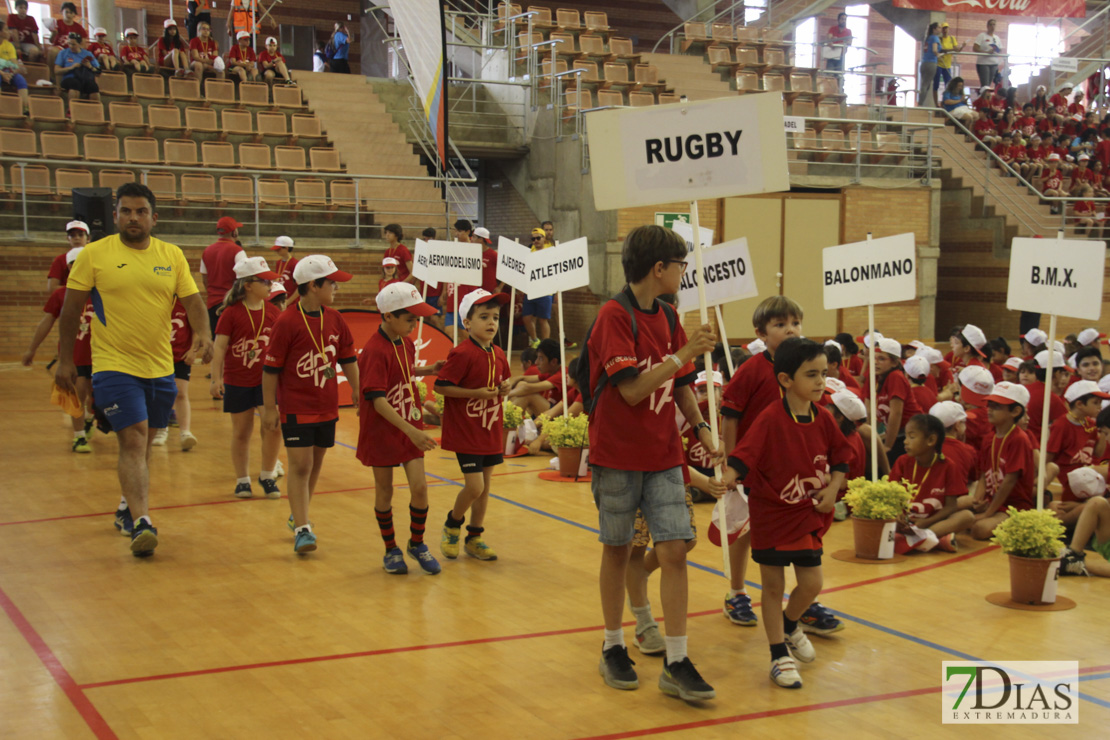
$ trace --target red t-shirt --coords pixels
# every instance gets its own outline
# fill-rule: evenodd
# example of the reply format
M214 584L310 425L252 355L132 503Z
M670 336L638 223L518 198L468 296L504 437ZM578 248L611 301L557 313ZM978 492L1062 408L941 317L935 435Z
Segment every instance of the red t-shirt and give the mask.
M892 481L901 481L918 486L910 506L909 519L914 520L927 518L944 506L946 497L957 497L968 493L967 482L962 475L960 468L944 458L937 459L928 467L918 464L915 458L907 454L903 454L893 464L889 478ZM947 440L943 446L947 448Z
M399 244L391 248L387 248L382 259L391 257L397 259L399 263L397 267L397 279L403 281L407 279L411 273L408 267L408 263L413 261L413 256L409 249L403 244Z
M609 382L596 400L590 419L589 433L592 463L609 468L634 471L657 472L683 465L684 455L675 419L674 389L691 383L697 378L692 364L685 365L636 406L630 406L616 387L622 381L649 371L663 362L674 363L666 358L686 344L687 339L679 319L672 335L665 311L673 310L656 305L649 313L636 308L637 334L633 339L629 314L618 302L610 300L601 307L588 343L591 385L595 389L604 372Z
M396 283L401 282L398 278L391 279L380 279L378 282L378 291L380 292L386 287L392 284Z
M158 39L156 50L159 65L164 64L165 57L170 53L170 48L166 46L164 37ZM182 38L180 47L176 46L173 48L183 51L187 50L188 46Z
M224 362L223 381L229 386L252 387L260 385L262 381L264 359L271 336L273 326L280 312L277 307L267 301L263 301L262 308L254 311L248 309L244 302L240 301L228 307L219 315L215 334L228 336L228 344Z
M910 418L922 411L910 387L909 381L903 372L896 368L888 372L880 385L876 398L877 409L876 418L879 428L877 433L884 434L890 413L890 404L893 399L900 398L903 402L903 409L899 429L903 429ZM869 399L870 390L869 386L870 378L865 378L863 386L863 398Z
M1028 158L1028 154L1026 148L1021 145L1013 145L1009 147L1009 152L1008 152L1010 159L1020 162L1026 161Z
M1003 370L1003 366L997 363L992 362L987 366L996 384L1004 380Z
M943 450L945 457L955 468L966 486L969 481L978 478L977 462L978 450L974 447L959 439L948 437L944 441Z
M713 467L711 453L701 442L697 435L693 431L693 427L681 412L676 407L676 423L684 440L686 453L685 458L685 464L697 468L705 469ZM699 402L699 407L704 419L708 419L708 403L707 399ZM570 388L567 396L571 396Z
M189 41L189 50L198 52L201 57L211 61L215 60L219 55L218 46L214 39L209 38L206 44L200 37L195 37Z
M339 312L327 307L322 309L323 313L303 311L299 306L281 312L272 326L265 359L265 372L279 372L277 397L282 422L303 424L328 421L338 418L338 382L335 376L327 377L326 368L335 368L336 364L356 361L356 354L350 330Z
M989 422L986 408L972 407L966 409L967 418L966 423L965 440L977 450L980 449L983 441L994 434L994 428Z
M424 453L416 447L403 431L384 419L374 408L374 398L383 397L398 414L418 429L424 429L422 420L413 420L413 411L420 409L419 392L412 372L416 354L414 342L407 337L393 343L380 327L366 343L359 356L360 393L359 434L355 457L366 466L388 467L424 457Z
M853 375L842 366L841 367L841 371L838 377L850 391L851 391L862 398L862 387Z
M498 258L498 252L491 247L487 247L482 254L482 261L483 265L482 272L482 289L492 293L498 292L497 287L499 282L496 277Z
M234 267L236 263L236 256L240 253L244 253L243 248L230 239L219 239L204 250L201 259L201 272L207 276L207 307L211 308L221 303L224 297L235 281Z
M55 278L59 280L61 288L66 286L70 271L70 267L66 259L66 252L55 257L52 261L48 274L48 279Z
M140 45L132 46L124 43L119 46L119 58L124 62L129 62L144 61L148 59L148 55L146 49Z
M14 31L18 32L18 37L11 39L19 52L20 43L39 43L39 29L35 18L29 15L21 17L16 13L12 13L7 16L7 26Z
M817 513L814 498L828 483L833 466L848 466L853 450L829 412L813 407L807 422L796 421L788 411L785 400L766 407L730 454L730 465L735 458L748 468L744 483L749 495L753 550L762 550L790 544L808 534L818 536L828 527L832 514Z
M973 124L972 131L977 137L981 139L985 136L990 135L994 135L996 132L996 127L992 121L984 119L980 119Z
M187 311L181 301L176 299L171 314L171 328L170 341L173 352L173 358L175 363L183 361L186 355L192 347L193 341L193 331L188 319Z
M1026 410L1029 420L1028 428L1038 440L1040 438L1044 405L1045 383L1036 381L1025 386L1030 395L1030 400ZM1060 417L1067 414L1067 406L1059 395L1050 393L1049 420L1050 425Z
M278 260L273 271L281 276L281 282L288 296L296 295L297 291L297 284L293 276L294 270L298 261L296 258L291 256L288 260Z
M484 455L495 455L503 452L502 430L503 426L502 398L498 396L488 399L449 397L445 398L442 430L442 446L444 450L465 454ZM468 339L449 351L445 364L437 375L436 386L452 385L468 389L496 387L510 376L510 369L503 350L495 345L487 350L472 339Z
M857 378L861 375L864 365L863 357L859 354L849 356L848 363L848 369L849 373Z
M96 314L90 297L86 302L80 321L73 352L74 366L88 366L92 365L91 352L91 323ZM55 290L48 299L44 307L43 311L58 319L61 313L64 302L66 291L65 287L60 287Z
M1049 102L1053 107L1054 111L1058 114L1062 115L1067 112L1068 102L1066 98L1058 93L1053 95L1049 98Z
M1054 455L1054 461L1060 468L1059 479L1062 486L1064 501L1073 501L1077 499L1069 486L1068 473L1078 468L1094 464L1094 453L1097 440L1097 431L1093 423L1076 424L1068 414L1051 423L1048 442L1047 452Z
M229 60L234 60L250 62L256 62L256 56L254 50L249 46L243 48L237 44L232 47L228 53Z
M1030 137L1036 132L1036 119L1030 115L1029 117L1021 117L1017 119L1016 126L1020 128L1023 134L1026 138Z
M105 55L112 57L116 57L116 53L110 44L106 43L102 43L94 41L88 44L88 50L95 57L99 59L100 56Z
M1050 190L1057 190L1061 189L1063 182L1063 178L1058 170L1053 169L1046 172L1042 176L1042 192Z
M913 394L914 399L919 409L919 413L927 413L937 401L937 393L933 390L929 389L927 383L920 385L913 384L911 389Z
M782 392L774 372L773 361L769 351L764 351L743 363L736 371L724 391L722 399L722 416L738 418L737 434L736 438L737 442L743 439L747 432L764 409L782 398Z
M1034 507L1033 488L1036 472L1033 460L1033 448L1027 436L1021 433L1016 427L1012 427L1003 440L993 434L983 441L978 460L979 469L983 471L986 490L986 500L991 501L1007 474L1019 473L1020 477L1000 511L1004 512L1007 506L1013 506L1020 511Z
M283 56L279 51L272 55L271 55L267 49L263 49L258 54L258 62L263 66L276 64L278 62L286 62Z
M52 44L59 48L67 48L68 44L68 35L71 33L76 33L84 40L88 38L87 34L83 26L78 21L70 25L61 19L57 19L55 25L55 31L52 40Z

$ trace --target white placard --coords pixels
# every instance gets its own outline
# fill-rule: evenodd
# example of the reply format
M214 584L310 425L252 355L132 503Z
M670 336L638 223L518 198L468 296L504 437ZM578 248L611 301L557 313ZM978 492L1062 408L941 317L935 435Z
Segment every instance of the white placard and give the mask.
M529 275L526 293L532 296L542 296L589 285L589 265L586 237L581 237L572 241L560 243L557 247L544 249L531 253L528 261Z
M877 555L878 559L892 559L894 555L895 543L895 537L897 522L892 521L885 524L880 536L880 546Z
M805 130L805 118L800 116L784 116L783 121L784 131L788 133L803 133Z
M693 248L693 229L692 224L685 222L679 222L677 221L672 224L672 230L685 240L688 252L692 252ZM712 246L714 237L714 233L712 229L698 226L701 233L701 247L708 247Z
M498 243L498 259L496 276L497 280L526 293L528 287L529 274L528 263L532 254L530 248L502 236Z
M599 210L790 190L785 133L782 126L783 106L781 92L770 92L674 105L602 110L586 115L595 206Z
M828 310L913 300L916 296L916 257L915 234L908 233L894 236L830 247L823 249L824 308Z
M746 237L703 250L703 271L707 305L713 306L757 296L758 292ZM697 271L693 258L682 276L678 297L680 309L684 311L692 310L698 306Z
M417 279L442 283L452 283L471 286L480 286L482 282L482 246L478 244L432 240L424 242L417 239L413 273Z
M1060 560L1054 560L1049 565L1046 575L1041 600L1045 603L1055 603L1057 599L1057 586L1059 574Z
M1105 242L1094 241L1037 239L1014 237L1012 244L1007 302L1007 309L1066 316L1096 321L1100 318L1104 283Z
M1078 61L1076 58L1058 57L1051 60L1051 70L1059 72L1076 73L1078 70Z

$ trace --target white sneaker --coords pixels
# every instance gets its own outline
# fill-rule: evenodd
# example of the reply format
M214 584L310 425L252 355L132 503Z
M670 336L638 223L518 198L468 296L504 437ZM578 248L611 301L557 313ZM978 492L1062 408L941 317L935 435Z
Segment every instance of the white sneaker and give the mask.
M195 447L198 441L196 437L190 431L183 431L180 436L181 448L184 453Z
M789 635L785 636L785 642L792 655L800 661L807 663L813 662L816 658L816 651L799 623L795 631Z
M168 435L168 428L157 429L152 440L152 446L164 446L166 443Z
M771 661L770 676L773 682L781 687L788 688L802 688L802 679L796 668L794 660L789 657L783 657Z
M282 463L280 459L278 459L275 466L274 471L274 475L275 479L282 477L284 474L284 468Z

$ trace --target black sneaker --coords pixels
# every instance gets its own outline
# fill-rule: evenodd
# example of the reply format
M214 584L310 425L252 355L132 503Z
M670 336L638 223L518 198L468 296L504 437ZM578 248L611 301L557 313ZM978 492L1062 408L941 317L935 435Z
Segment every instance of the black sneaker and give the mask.
M133 529L133 520L129 508L125 508L117 511L115 515L114 526L123 536L131 536Z
M621 645L616 645L603 651L599 667L599 671L608 686L622 690L633 690L639 687L637 674L633 668L634 662L628 657L627 648Z
M1065 551L1060 564L1060 576L1090 576L1085 564L1085 553L1077 553L1068 547Z
M237 497L246 499L251 498L253 494L251 484L249 483L238 483L233 494Z
M262 487L266 497L272 499L277 499L281 497L281 492L274 479L263 479L259 478L258 481Z
M95 417L87 417L84 421L84 432L87 438L90 433L96 422Z
M131 536L131 549L134 556L139 557L147 557L152 555L158 544L157 533L157 529L142 520L135 524Z
M687 657L675 663L665 663L663 672L659 680L659 687L662 692L668 695L675 696L687 701L698 701L716 698L715 689L703 680L690 659Z

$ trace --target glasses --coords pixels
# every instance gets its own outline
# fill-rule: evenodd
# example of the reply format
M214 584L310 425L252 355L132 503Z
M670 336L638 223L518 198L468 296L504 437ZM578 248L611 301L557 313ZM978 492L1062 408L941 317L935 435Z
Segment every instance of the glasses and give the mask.
M252 278L248 280L248 282L261 283L271 287L272 283L273 281L259 278Z
M673 264L677 264L681 265L681 271L685 272L688 266L688 260L678 260L670 259L663 262L668 265Z
M532 239L534 241L542 240L545 238L541 236L533 236Z

